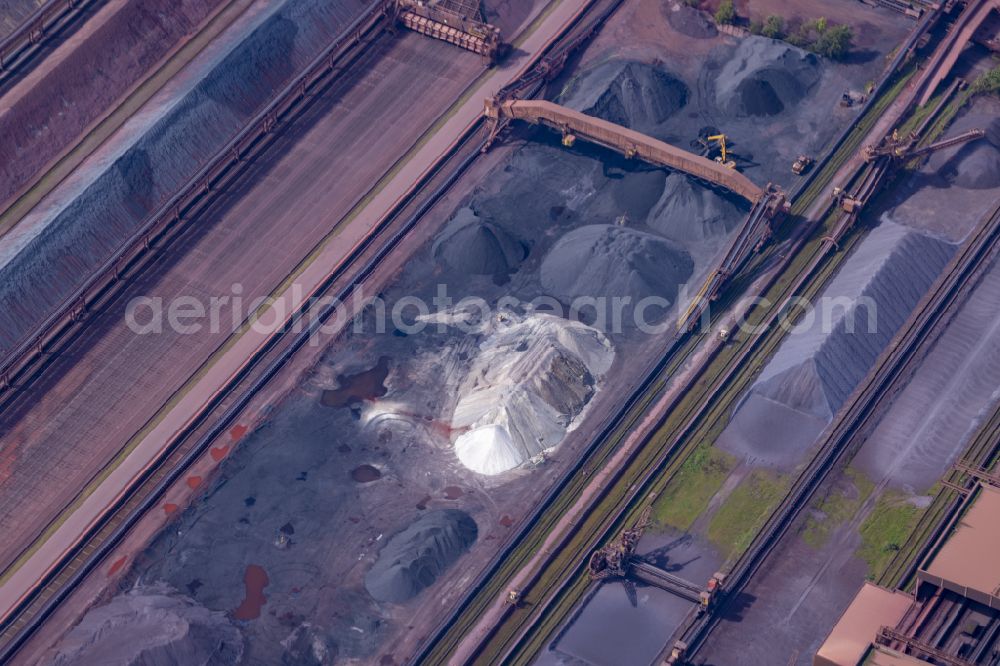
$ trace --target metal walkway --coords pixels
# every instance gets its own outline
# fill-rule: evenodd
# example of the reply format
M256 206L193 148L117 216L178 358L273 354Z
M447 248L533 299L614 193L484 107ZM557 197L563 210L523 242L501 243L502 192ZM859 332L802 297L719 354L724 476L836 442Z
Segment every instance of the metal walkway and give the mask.
M738 171L622 126L547 101L533 100L512 100L500 102L488 100L486 106L487 117L522 120L535 124L543 124L563 133L621 152L630 158L635 157L651 163L680 171L728 190L748 200L753 206L763 198L764 190Z
M703 588L659 568L647 562L635 558L630 564L629 573L630 578L656 587L672 593L693 603L700 603Z

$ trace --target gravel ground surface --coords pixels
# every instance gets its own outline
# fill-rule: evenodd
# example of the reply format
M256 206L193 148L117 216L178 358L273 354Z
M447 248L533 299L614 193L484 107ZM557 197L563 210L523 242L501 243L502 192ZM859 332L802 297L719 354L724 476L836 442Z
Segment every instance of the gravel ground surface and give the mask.
M166 254L87 325L87 329L50 367L48 373L7 408L0 422L4 435L0 455L0 521L8 537L0 553L5 566L106 465L228 337L235 323L243 320L252 301L269 295L398 158L402 146L411 146L483 67L477 57L453 52L448 44L406 33L372 51L356 72L324 91L280 139L177 240ZM212 298L222 299L217 329L208 322L195 333L178 331L166 324L158 335L138 335L128 326L125 312L131 298L162 297L164 304L181 297L198 299L208 307ZM425 101L411 113L409 124L396 123L391 101L401 94ZM369 157L361 163L353 157L362 151ZM242 302L233 298L235 284L241 292Z

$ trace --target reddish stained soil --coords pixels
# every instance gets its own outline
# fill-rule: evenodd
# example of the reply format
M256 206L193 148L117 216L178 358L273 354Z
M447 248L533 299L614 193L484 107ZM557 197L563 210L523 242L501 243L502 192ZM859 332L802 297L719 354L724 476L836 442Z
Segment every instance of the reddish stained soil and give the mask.
M457 486L447 486L444 490L444 495L446 499L451 500L455 500L459 498L464 494L462 489Z
M179 508L177 504L173 503L165 503L163 507L165 514L170 515L176 512Z
M500 520L500 524L504 527L510 527L514 524L514 520L508 515L504 515Z
M389 358L383 356L373 368L351 375L338 375L337 380L339 388L323 391L322 405L333 407L344 407L356 402L372 400L385 395L387 391L384 383L389 371Z
M453 434L457 435L462 433L469 429L469 427L457 428L453 428L449 423L441 421L437 419L434 419L429 422L428 426L430 430L445 439L450 439Z
M210 449L210 454L212 458L215 462L221 461L228 453L230 449L229 445L225 445L218 447L214 447Z
M202 482L202 477L197 475L192 475L187 478L186 483L192 490L197 488Z
M124 566L127 560L127 557L123 555L114 561L110 567L109 566L108 575L109 577L114 575L120 571Z
M231 440L235 443L239 441L248 431L248 426L241 424L237 424L231 428L229 432Z
M257 619L260 615L262 606L268 601L262 591L269 583L269 579L265 570L259 565L251 564L246 567L244 576L245 594L244 599L241 603L232 613L235 620L250 620Z
M0 118L0 133L5 139L0 146L0 202L4 202L27 185L35 175L75 141L80 134L97 121L135 84L179 43L191 34L222 0L128 0L102 24L87 32L86 28L79 33L85 36L65 57L37 70L7 94L2 104L7 110Z

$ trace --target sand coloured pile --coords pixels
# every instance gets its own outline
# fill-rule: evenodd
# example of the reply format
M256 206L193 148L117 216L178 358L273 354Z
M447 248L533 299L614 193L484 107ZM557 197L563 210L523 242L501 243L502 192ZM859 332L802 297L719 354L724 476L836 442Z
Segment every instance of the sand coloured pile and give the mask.
M210 611L187 598L173 593L164 584L136 590L116 596L110 603L90 609L81 622L62 638L49 662L55 666L75 666L81 664L113 664L121 666L203 666L241 663L244 649L240 631L230 623L224 613Z
M525 246L502 228L477 216L471 208L463 207L457 211L453 218L441 232L435 242L432 251L436 260L464 273L474 275L505 275L517 269L526 254Z
M452 429L460 434L455 441L455 453L464 466L480 474L495 475L518 467L533 457L558 445L592 398L603 375L610 367L614 354L609 342L600 332L583 324L548 315L535 315L520 319L510 314L485 340L460 390L460 397L452 418Z
M672 303L676 299L679 285L685 283L693 271L693 261L688 253L670 241L650 234L615 225L588 225L571 231L561 238L542 261L540 276L542 285L551 294L567 302L577 297L630 297L632 305L649 296L661 297Z
M735 53L722 69L715 81L717 103L729 114L740 117L777 115L802 100L819 81L821 77L820 61L817 56L779 41L754 36L742 40Z
M667 71L646 63L623 60L615 60L598 66L575 80L560 102L587 114L644 132L652 132L686 106L689 96L689 90L683 82Z
M399 603L409 600L429 586L476 541L478 530L476 523L468 514L458 510L447 509L427 512L408 527L389 538L379 554L377 560L365 577L365 586L372 597L380 601Z

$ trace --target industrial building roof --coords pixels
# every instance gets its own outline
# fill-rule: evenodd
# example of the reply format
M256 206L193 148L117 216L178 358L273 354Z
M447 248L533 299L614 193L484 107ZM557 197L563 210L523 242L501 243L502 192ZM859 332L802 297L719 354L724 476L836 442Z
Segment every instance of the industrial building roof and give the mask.
M991 606L1000 608L1000 556L1000 532L997 528L997 521L1000 514L1000 489L982 484L967 511L959 520L955 528L937 552L928 566L920 572L920 578L944 587Z
M891 591L866 582L845 611L815 656L813 666L857 666L866 656L881 626L886 625L895 626L903 616L913 599L908 595Z

